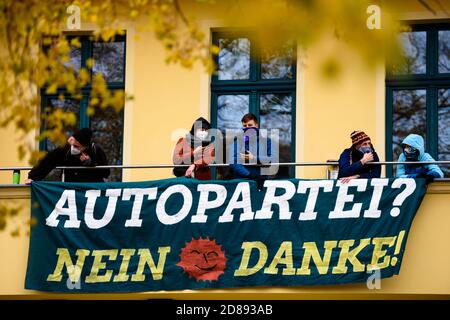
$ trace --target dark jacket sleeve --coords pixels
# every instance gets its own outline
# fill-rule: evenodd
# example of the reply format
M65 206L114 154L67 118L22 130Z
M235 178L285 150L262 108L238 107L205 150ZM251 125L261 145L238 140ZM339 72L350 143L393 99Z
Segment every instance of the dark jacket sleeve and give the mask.
M379 164L370 164L366 165L369 166L371 170L369 171L371 172L365 172L361 174L360 175L361 178L368 178L366 179L375 178L380 178L381 176L381 165ZM374 154L374 162L379 162L379 158L376 152Z
M101 166L108 165L108 162L107 157L104 151L100 146L96 145L95 146L95 156L94 161L89 165L94 166ZM110 169L93 169L97 171L97 174L104 178L108 178L110 174Z
M350 164L350 160L351 154L350 149L346 149L341 155L339 161L339 169L338 178L347 177L352 176L358 174L363 167L362 163L359 161Z
M28 174L28 178L35 181L39 181L43 179L56 167L62 164L64 157L64 152L61 148L56 148L46 154L44 158L35 166L31 170Z

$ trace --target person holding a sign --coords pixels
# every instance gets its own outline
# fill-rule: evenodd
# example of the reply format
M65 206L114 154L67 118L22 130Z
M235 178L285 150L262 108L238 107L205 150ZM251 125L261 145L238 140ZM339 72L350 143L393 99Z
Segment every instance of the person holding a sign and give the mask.
M74 167L79 166L99 166L108 164L106 154L100 146L92 141L92 131L88 128L84 128L79 130L69 137L66 144L51 151L28 173L28 178L24 183L30 184L34 181L43 180L55 167L64 166ZM110 173L110 169L66 169L64 182L104 182Z
M199 117L193 124L189 133L184 137L179 139L173 152L173 163L176 165L191 165L188 167L175 167L173 170L173 174L178 177L182 177L195 178L201 180L211 180L211 171L208 165L214 161L214 146L209 137L209 131L211 127L210 123L202 117Z
M379 158L372 145L370 137L362 131L353 131L350 136L352 141L352 146L341 153L339 160L339 168L338 179L341 179L342 183L346 183L352 179L359 178L379 178L381 175L381 165L377 164L367 164L370 162L379 162Z
M399 164L397 167L396 176L402 178L425 178L428 182L432 182L436 178L443 178L444 174L437 164ZM425 152L424 139L420 135L414 134L409 134L403 141L401 145L403 149L403 153L399 157L398 162L408 161L435 161L431 155Z

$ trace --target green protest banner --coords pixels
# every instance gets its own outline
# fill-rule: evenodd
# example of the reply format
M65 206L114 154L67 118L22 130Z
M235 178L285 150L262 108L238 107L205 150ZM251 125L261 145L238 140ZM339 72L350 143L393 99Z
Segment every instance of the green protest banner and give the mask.
M184 178L176 178L154 181L119 183L86 183L32 182L32 216L37 222L31 231L28 265L25 288L44 291L65 292L122 292L263 286L287 286L332 284L366 282L372 271L379 271L381 278L390 277L399 273L409 229L426 191L424 179L355 179L343 184L338 180L267 180L262 191L257 190L255 182L246 180L214 181L202 181Z

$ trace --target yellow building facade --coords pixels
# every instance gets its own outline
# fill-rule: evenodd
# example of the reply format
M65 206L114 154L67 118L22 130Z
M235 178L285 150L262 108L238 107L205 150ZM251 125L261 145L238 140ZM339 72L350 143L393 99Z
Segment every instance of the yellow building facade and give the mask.
M330 159L337 159L341 151L351 145L350 134L353 130L362 129L370 136L381 160L386 159L386 76L384 64L371 68L355 53L331 35L325 36L313 47L301 52L298 47L295 98L295 162L323 162ZM151 32L136 31L136 26L130 23L126 31L125 91L135 97L124 106L123 149L122 163L128 165L159 164L171 164L174 144L199 115L211 121L211 76L199 64L188 70L180 66L164 64L165 53L161 44ZM347 298L426 297L450 297L450 249L450 182L440 181L431 185L412 226L400 275L383 281L381 290L369 290L364 284L327 287L313 287L213 290L145 293L126 295L77 295L77 298L113 298L117 297L148 298L251 298ZM24 285L29 238L23 233L18 237L11 237L9 232L15 227L14 223L0 234L0 296L48 298L70 297L70 295L46 294L25 290ZM0 198L0 202L23 205L16 224L21 225L29 215L30 190L28 186L5 186L12 181L12 171L0 171ZM27 162L18 160L16 149L16 137L14 128L0 129L0 143L2 151L0 158L0 167L27 166ZM401 18L407 20L450 23L444 11L435 15L425 9L416 1L407 1ZM221 19L221 13L192 7L193 12L206 35L212 40L212 30L231 27ZM172 177L171 169L124 169L122 181L143 181ZM322 68L326 53L331 51L336 52L336 57L345 67L337 81L323 78ZM326 167L296 167L295 178L326 178ZM26 178L26 171L22 171L21 182ZM34 139L36 132L30 134L30 139Z

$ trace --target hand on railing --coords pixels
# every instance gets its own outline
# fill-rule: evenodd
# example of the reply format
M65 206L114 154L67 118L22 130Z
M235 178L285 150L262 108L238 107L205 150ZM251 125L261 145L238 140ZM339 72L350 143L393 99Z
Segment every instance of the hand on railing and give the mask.
M354 179L357 179L361 176L357 175L352 175L354 176L345 177L340 179L341 183L346 184L344 183L348 183L350 180Z

